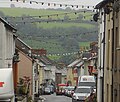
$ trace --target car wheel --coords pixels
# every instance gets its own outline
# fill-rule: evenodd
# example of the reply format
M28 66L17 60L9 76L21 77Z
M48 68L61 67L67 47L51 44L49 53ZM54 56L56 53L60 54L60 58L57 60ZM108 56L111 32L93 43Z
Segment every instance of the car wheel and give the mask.
M72 97L72 102L74 102L73 98Z
M72 97L72 102L78 102L76 101L75 101Z

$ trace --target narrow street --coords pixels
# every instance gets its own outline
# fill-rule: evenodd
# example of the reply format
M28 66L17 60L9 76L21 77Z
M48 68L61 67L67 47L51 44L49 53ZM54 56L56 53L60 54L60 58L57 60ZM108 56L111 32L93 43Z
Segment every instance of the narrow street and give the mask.
M43 102L72 102L72 99L68 97L63 95L61 96L56 96L56 94L51 94L53 95L46 95L42 96L46 98L47 99Z

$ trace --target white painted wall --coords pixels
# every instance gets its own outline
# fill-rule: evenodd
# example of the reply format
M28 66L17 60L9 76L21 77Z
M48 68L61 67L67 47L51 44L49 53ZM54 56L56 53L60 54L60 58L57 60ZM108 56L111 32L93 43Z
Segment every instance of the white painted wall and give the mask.
M0 68L7 68L9 67L7 66L12 67L12 60L15 50L15 42L13 37L13 33L7 29L4 25L4 23L0 22L0 49L1 47L0 52Z
M102 43L104 36L104 31L105 33L104 28L104 24L105 26L104 20L105 20L104 15L104 11L103 7L100 11L100 17L99 15L100 19L99 21L100 25L100 29L99 27L100 31L99 29L98 42L98 79L97 83L98 81L97 86L97 102L102 102L102 85L103 71L103 65L104 67L103 63L104 64L103 60L104 62L104 50L103 52L104 48L103 50L104 46L103 48L104 44ZM102 14L103 12L103 16Z
M7 93L4 92L4 96L6 100L7 99L10 98L9 96L11 95L11 101L12 102L14 102L14 91L13 80L13 76L12 78L13 74L12 67L13 58L15 50L15 40L13 36L14 36L12 30L14 29L10 28L12 29L11 31L7 28L6 28L5 24L6 23L0 20L0 71L1 73L3 69L6 69L6 75L7 75L8 70L7 70L8 68L11 69L11 76L7 76L3 77L2 80L4 82L5 82L5 86L1 87L3 88L7 87L6 91ZM1 100L2 98L2 94L3 96L2 92L4 91L1 91L0 94ZM8 78L10 82L9 84L6 82L5 81L8 80ZM9 95L7 94L8 92L9 94ZM10 84L11 84L11 86L9 85ZM10 92L8 91L11 90Z

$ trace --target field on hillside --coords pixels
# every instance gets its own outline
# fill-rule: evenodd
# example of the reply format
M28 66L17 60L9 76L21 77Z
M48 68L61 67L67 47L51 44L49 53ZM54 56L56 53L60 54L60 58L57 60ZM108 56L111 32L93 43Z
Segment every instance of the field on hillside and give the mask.
M77 11L69 11L51 10L47 9L49 10L41 9L40 10L38 9L22 8L0 8L0 12L1 11L7 16L17 17L26 16L32 16L37 19L41 19L39 20L43 19L48 20L46 19L57 20L63 20L65 16L70 16L68 17L72 20L77 19L77 18L80 14L84 16L82 17L86 18L82 20L88 20L92 19L92 16L90 16L94 13L92 12L84 12L86 13L79 11L81 12ZM64 27L66 28L74 26L78 27L89 28L95 27L96 26L91 24L85 23L69 22L70 23L66 22L59 22L55 21L57 22L46 22L36 23L38 27L43 27L45 29L57 27ZM77 12L79 13L74 13ZM20 21L23 22L25 21ZM77 21L79 22L79 20Z
M49 14L50 15L53 15L50 17L57 18L55 17L60 18L62 18L66 15L70 16L71 18L78 17L79 14L81 14L87 18L85 19L90 19L92 14L94 14L94 13L89 11L83 12L85 10L79 11L69 11L57 10L53 9L55 10L47 9L48 10L44 9L37 9L23 8L0 8L0 11L4 12L5 15L10 16L16 17L24 15L35 16L40 16L44 18L47 18ZM59 15L54 15L54 14L58 14Z
M79 23L65 22L66 23L60 22L55 22L57 23L52 22L46 23L48 22L42 22L37 25L44 28L44 29L48 29L56 27L62 27L66 28L73 27L81 27L89 29L93 28L95 25L84 23Z
M14 23L18 29L19 37L22 38L23 41L33 48L38 49L39 49L43 48L47 50L48 54L52 54L55 56L51 56L49 57L55 60L56 58L57 60L61 58L62 57L58 55L60 54L61 55L68 53L73 53L79 51L81 46L82 47L84 46L88 48L89 48L89 45L92 39L96 33L95 33L92 35L88 33L95 30L97 30L96 25L96 24L91 22L90 20L92 19L93 12L80 12L72 10L68 11L62 10L56 10L46 9L48 10L42 9L37 9L19 8L0 8L0 11L4 13L4 16L8 16L13 18L11 19L14 21L18 21L21 23L14 22ZM44 22L44 20L56 20L55 22ZM31 20L43 20L42 22L35 22ZM69 19L65 21L60 21L58 22L57 20L61 20L64 19ZM89 34L82 36L82 34L84 34L87 33ZM25 18L29 16L29 17L32 17L28 19ZM66 61L69 59L65 59ZM27 24L25 23L28 22ZM57 35L57 39L56 37ZM84 40L85 38L85 42Z

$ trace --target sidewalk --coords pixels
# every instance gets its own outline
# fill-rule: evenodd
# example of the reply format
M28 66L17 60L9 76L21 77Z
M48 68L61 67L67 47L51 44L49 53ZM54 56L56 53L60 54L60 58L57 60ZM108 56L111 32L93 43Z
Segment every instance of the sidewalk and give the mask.
M43 102L47 99L41 96L37 97L35 97L35 102Z

